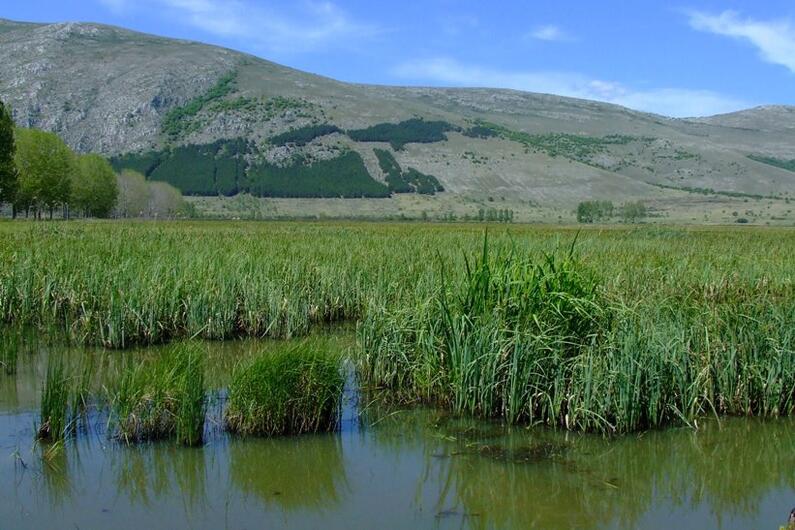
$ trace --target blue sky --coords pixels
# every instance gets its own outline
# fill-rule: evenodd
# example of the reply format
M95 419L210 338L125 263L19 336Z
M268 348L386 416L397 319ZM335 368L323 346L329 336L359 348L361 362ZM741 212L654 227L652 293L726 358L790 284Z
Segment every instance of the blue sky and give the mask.
M672 116L709 115L764 104L795 104L795 3L791 0L728 1L684 0L680 3L638 0L509 1L455 0L330 0L273 1L269 0L39 0L3 0L0 17L37 21L90 21L114 24L150 33L202 41L245 51L295 68L351 82L433 86L494 86L601 100Z

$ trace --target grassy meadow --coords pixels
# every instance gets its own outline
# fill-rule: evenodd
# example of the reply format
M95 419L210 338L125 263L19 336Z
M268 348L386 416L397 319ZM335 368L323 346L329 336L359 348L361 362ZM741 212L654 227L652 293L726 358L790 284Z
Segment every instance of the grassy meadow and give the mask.
M76 222L65 224L19 223L0 223L0 319L11 325L60 327L77 343L119 348L197 338L222 340L242 336L289 338L305 335L314 327L356 321L359 341L355 358L359 383L366 389L384 389L400 400L432 403L458 413L607 433L626 432L674 424L694 424L703 415L752 415L769 417L792 414L795 403L795 298L793 290L795 231L777 228L733 227L688 228L659 226L568 228L493 225L485 237L483 225L447 225L412 223ZM295 420L318 430L312 418L248 418L238 413L229 428L246 432L303 430L288 423ZM181 440L191 445L201 437L195 419L204 410L194 391L187 398ZM273 367L260 360L235 374L241 390L251 381L271 378ZM170 377L175 389L187 378L200 381L193 360ZM243 408L274 398L240 393ZM323 376L333 392L341 391L340 381L328 373ZM311 403L306 407L328 416L330 407ZM63 398L53 397L54 410L61 411Z

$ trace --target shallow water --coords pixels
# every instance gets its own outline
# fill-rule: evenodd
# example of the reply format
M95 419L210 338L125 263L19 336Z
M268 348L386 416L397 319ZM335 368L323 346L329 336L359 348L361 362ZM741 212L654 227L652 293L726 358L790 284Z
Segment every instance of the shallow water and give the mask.
M224 436L216 417L208 422L206 446L191 450L166 443L126 446L107 438L103 415L94 414L82 432L45 459L34 439L40 385L45 373L47 355L89 356L95 362L98 388L124 363L143 355L157 355L157 349L135 352L81 352L27 340L19 353L14 374L0 376L0 529L93 528L136 529L357 528L420 529L424 528L655 529L778 529L795 503L795 421L762 421L744 419L704 420L698 430L676 429L608 440L599 437L552 432L542 429L506 428L498 424L457 419L429 409L385 410L371 405L360 415L349 392L340 433L276 439L243 439ZM238 341L206 344L210 355L209 379L216 388L222 389L235 362L274 343ZM349 334L319 338L325 348L350 348Z

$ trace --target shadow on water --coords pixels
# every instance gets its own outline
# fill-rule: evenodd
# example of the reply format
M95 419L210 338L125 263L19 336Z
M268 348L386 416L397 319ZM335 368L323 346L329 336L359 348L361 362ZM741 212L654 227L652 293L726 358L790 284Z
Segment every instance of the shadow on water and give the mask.
M740 418L702 421L699 430L674 429L612 439L518 427L457 417L426 408L402 409L356 394L349 376L340 433L269 439L228 437L221 428L224 389L234 365L275 343L249 340L207 344L209 385L212 389L207 445L189 450L167 442L125 446L106 437L107 415L94 411L76 436L68 437L61 448L32 443L47 355L70 356L75 367L88 358L95 364L93 388L100 394L126 364L159 354L159 348L125 352L62 348L22 335L3 344L18 344L14 371L0 373L0 513L0 521L9 521L12 528L71 527L105 527L112 516L115 528L166 527L173 528L276 527L336 529L365 526L387 528L485 528L602 529L667 528L778 529L795 500L795 420L764 421ZM316 338L318 346L342 351L353 344L350 334Z

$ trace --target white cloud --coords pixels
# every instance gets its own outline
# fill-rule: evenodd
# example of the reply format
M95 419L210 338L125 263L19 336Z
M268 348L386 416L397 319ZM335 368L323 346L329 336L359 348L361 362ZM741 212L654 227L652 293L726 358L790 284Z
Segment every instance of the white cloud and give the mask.
M664 88L641 90L633 89L616 82L590 78L581 74L562 72L514 72L463 64L448 58L433 58L403 63L392 70L394 75L412 82L440 84L452 86L505 88L608 102L639 110L677 117L704 116L734 111L750 107L749 103L706 90L695 90L675 88Z
M747 41L757 48L762 58L768 62L784 66L795 73L795 26L788 20L761 21L741 17L736 11L725 11L719 14L709 14L701 12L693 11L688 13L690 26L697 30Z
M554 25L543 25L545 26L540 26L532 30L528 35L528 37L539 40L547 41L560 42L569 41L573 40L572 36L558 26Z
M107 7L117 12L133 9L150 13L166 12L162 14L172 20L179 20L199 29L218 36L244 41L266 51L284 53L315 50L328 45L345 43L371 37L380 31L374 26L356 21L335 4L329 1L308 1L291 3L289 9L281 7L276 8L250 0L99 0Z

